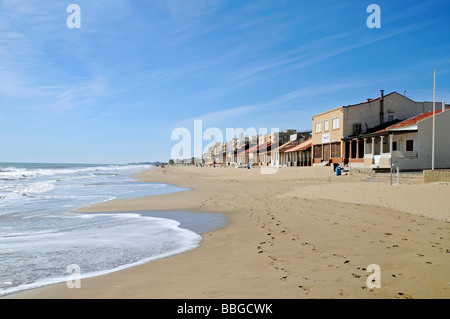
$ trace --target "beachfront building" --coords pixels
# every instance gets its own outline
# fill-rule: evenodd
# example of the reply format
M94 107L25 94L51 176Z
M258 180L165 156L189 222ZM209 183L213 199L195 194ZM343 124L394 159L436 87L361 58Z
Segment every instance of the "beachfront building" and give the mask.
M312 117L312 153L314 165L329 165L333 163L339 163L342 165L350 165L353 167L364 167L365 155L365 147L363 135L380 130L416 115L433 110L433 102L416 102L396 92L385 95L382 89L380 96L374 99L368 99L367 101L353 105L343 106L318 114Z
M248 152L245 151L248 150L249 146L249 137L243 135L245 134L242 133L238 135L238 136L236 144L237 158L237 165L244 165L248 163Z
M265 165L277 166L281 165L280 164L280 147L288 143L292 143L291 140L291 136L298 132L292 129L290 129L280 132L273 132L269 134L270 142L266 147L265 152L267 156Z
M287 130L280 132L275 132L271 133L272 137L272 141L278 141L279 145L282 145L289 142L293 139L294 139L298 138L295 136L300 132L296 132L298 131L294 129L287 129Z
M248 144L245 145L247 146L241 149L237 152L237 165L244 165L248 164L249 160Z
M222 143L216 143L214 146L214 163L217 164L226 164L226 144Z
M378 131L368 134L362 135L364 142L364 167L375 168L389 168L391 162L394 167L399 167L400 170L420 170L432 168L432 134L433 112L426 112L418 115ZM450 134L448 134L448 127L450 127L450 110L440 110L435 112L435 168L450 168Z
M260 146L258 142L256 145L250 145L249 149L247 150L248 154L248 156L249 164L253 166L258 166L260 165L260 161L259 152Z
M237 140L238 139L234 138L226 142L226 164L229 165L236 165L237 161L237 151L236 146Z
M249 145L247 151L246 149L248 161L247 163L253 166L258 166L259 164L259 141L260 137L258 135L254 135L249 137Z
M286 166L287 163L285 153L283 153L284 149L288 148L297 143L294 142L296 141L290 141L288 142L273 148L270 153L271 161L271 166Z
M203 160L204 164L209 165L213 165L219 163L223 163L222 150L222 144L218 142L215 142L206 149L204 154L203 155Z
M312 162L312 137L306 140L291 146L283 150L283 152L287 161L286 166L311 166Z
M203 158L204 164L209 165L211 165L213 162L213 149L212 147L208 147L210 148L206 149L204 155L203 153Z
M271 166L293 166L293 158L290 158L295 154L288 152L284 151L294 146L299 144L305 140L310 138L311 131L303 132L298 132L294 130L287 130L287 131L280 133L279 139L280 141L280 145L272 150L271 151ZM289 134L289 140L282 135L286 135ZM285 143L281 143L282 140Z
M272 139L273 135L271 134L265 134L267 135L262 135L259 137L258 146L258 152L259 162L259 166L266 166L270 165L271 159L271 152L270 152L272 144Z

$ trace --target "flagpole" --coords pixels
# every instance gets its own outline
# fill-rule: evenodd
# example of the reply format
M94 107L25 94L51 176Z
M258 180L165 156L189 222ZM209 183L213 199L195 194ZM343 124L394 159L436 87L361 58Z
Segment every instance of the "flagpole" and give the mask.
M436 69L434 69L434 78L433 97L433 111L432 138L432 170L436 169L435 168L435 101L436 83Z

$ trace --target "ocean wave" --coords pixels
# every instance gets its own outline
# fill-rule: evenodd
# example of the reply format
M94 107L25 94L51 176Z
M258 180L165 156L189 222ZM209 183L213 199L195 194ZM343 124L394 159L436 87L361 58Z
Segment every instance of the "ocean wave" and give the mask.
M75 174L86 173L92 173L92 175L103 175L101 174L116 176L123 172L130 171L135 171L140 169L144 170L149 168L149 166L129 165L122 166L116 165L110 166L75 167L65 168L47 168L43 167L39 168L13 167L0 168L0 180L7 180L30 179L56 175L69 177Z
M22 196L25 196L33 194L44 193L55 188L54 184L57 180L49 180L51 181L46 181L33 183L24 187L20 192Z
M8 247L21 254L14 254L15 258L21 258L21 267L28 267L27 263L37 263L34 257L39 250L39 258L40 268L32 273L9 271L5 268L3 277L0 276L0 295L6 295L28 289L40 287L67 281L69 276L62 275L61 265L68 265L73 263L72 257L76 256L82 272L81 279L102 275L142 264L151 261L175 255L197 248L202 240L201 236L194 232L180 227L180 223L174 220L150 217L135 213L110 213L105 214L72 214L81 220L90 219L86 223L86 228L71 229L60 233L36 234L26 241L21 238L17 241L12 237L4 238L8 243ZM17 233L13 235L24 235ZM91 225L96 225L94 229ZM35 276L39 274L40 278Z
M55 188L54 183L58 182L55 180L49 180L47 181L40 181L18 186L11 192L4 195L7 198L21 197L33 195L47 192Z

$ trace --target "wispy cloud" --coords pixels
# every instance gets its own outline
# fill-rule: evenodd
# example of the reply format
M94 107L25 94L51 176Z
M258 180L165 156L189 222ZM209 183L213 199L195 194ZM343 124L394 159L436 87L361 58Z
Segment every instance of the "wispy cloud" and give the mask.
M213 99L221 96L228 92L256 82L270 79L287 73L317 65L329 59L366 46L424 27L424 25L417 26L411 25L391 32L365 39L356 42L351 39L355 36L347 32L324 37L305 44L276 56L256 58L250 65L246 65L241 68L234 68L229 72L224 72L216 77L217 85L213 88L205 90L201 90L193 93L199 100Z
M285 93L269 101L265 102L242 106L199 115L195 117L186 120L179 123L179 126L189 126L195 120L201 120L210 125L220 125L227 121L244 116L248 117L258 112L263 112L269 110L279 110L289 103L310 98L316 97L320 95L326 95L335 92L352 88L354 89L367 86L372 84L372 82L362 81L350 81L347 79L342 79L324 84L319 84L305 87Z
M107 135L109 140L134 141L136 155L142 153L143 146L137 142L151 139L160 143L161 148L168 147L164 137L174 125L190 127L194 119L203 119L207 126L256 126L285 125L291 128L309 126L312 112L367 98L380 88L427 98L432 87L431 69L437 67L439 73L438 92L444 99L448 83L449 61L445 54L449 50L444 2L436 0L416 1L409 5L385 1L382 5L382 29L370 30L365 25L367 4L351 1L327 1L261 0L251 2L218 0L158 0L146 1L124 0L76 0L82 10L82 29L70 31L66 25L68 2L57 0L0 0L0 121L4 124L3 118L13 119L9 125L12 132L20 123L22 135L34 136L37 129L65 144L69 127L77 127L77 133L93 143L101 143ZM8 136L4 125L0 125L1 136ZM116 154L117 146L113 144L111 152ZM99 157L105 158L107 152L102 152ZM425 31L436 29L434 34ZM90 129L78 130L82 126Z
M82 41L83 33L69 32L66 23L67 14L64 3L54 2L55 6L50 6L38 1L31 0L24 3L16 1L5 0L0 3L0 83L0 98L15 101L14 105L22 104L24 108L37 108L44 111L65 110L95 105L96 99L109 94L108 79L101 74L91 72L87 73L72 68L79 63L80 53L89 49L90 41ZM89 59L82 54L81 58L85 64L89 68Z

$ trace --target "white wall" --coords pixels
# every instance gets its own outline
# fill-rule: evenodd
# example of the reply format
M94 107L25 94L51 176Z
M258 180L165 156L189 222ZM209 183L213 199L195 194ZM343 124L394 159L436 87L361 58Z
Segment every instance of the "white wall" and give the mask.
M360 104L348 107L344 107L344 128L343 135L348 136L353 134L353 124L357 123L361 124L362 133L367 133L366 124L369 129L380 125L380 99L374 101ZM398 93L395 92L384 96L384 122L388 122L388 113L394 113L395 119L400 120L405 120L412 117L432 110L432 103L428 102L415 102ZM435 104L440 106L440 102Z
M435 168L450 168L450 110L445 111L436 115L435 134ZM430 169L432 165L432 125L433 121L432 117L430 117L418 123L419 137L418 145L419 149L419 164L421 169Z
M419 156L418 151L419 153L418 132L410 132L412 133L395 134L392 142L397 142L397 152L403 154L404 157L400 158L396 157L396 152L393 152L394 157L393 161L394 167L398 167L402 170L413 170L420 169L419 161L418 157L407 157L407 154L416 154ZM413 140L413 152L406 152L406 140ZM387 137L387 138L389 142L389 138ZM386 165L389 167L389 164Z

